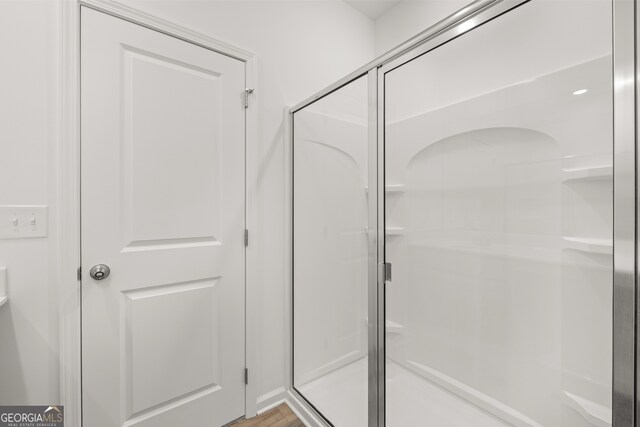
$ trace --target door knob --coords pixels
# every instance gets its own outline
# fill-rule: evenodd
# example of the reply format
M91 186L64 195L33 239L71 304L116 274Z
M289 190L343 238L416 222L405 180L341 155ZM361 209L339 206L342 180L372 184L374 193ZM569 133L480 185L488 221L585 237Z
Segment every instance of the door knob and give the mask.
M102 280L108 277L110 273L110 269L107 265L103 264L98 264L93 267L90 271L90 275L93 279L98 280Z

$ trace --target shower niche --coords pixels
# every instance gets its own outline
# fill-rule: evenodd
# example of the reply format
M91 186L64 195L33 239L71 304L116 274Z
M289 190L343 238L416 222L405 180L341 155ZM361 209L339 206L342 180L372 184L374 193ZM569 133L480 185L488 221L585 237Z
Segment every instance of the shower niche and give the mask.
M464 20L421 45L383 60L379 65L292 110L293 246L293 390L312 409L335 427L429 425L606 427L613 425L614 261L614 137L612 23L610 2L527 2L489 12L479 26ZM390 278L381 266L385 263L392 265Z

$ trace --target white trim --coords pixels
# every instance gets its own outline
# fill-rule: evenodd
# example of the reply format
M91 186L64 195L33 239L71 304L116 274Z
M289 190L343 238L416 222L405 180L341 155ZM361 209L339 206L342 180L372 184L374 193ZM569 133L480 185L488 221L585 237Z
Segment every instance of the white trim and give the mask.
M112 0L60 0L60 107L61 115L59 136L55 150L56 162L56 194L58 205L56 226L52 228L52 241L57 241L57 277L60 299L60 389L61 403L65 405L66 427L80 427L82 394L81 387L81 299L77 270L81 261L80 234L80 63L80 6L86 6L237 59L245 62L245 78L246 86L254 89L251 101L255 101L258 95L256 58L254 54L203 34L156 17ZM246 255L246 283L245 308L246 324L245 339L246 365L252 374L257 371L257 329L259 322L256 293L259 288L258 264L256 258L254 233ZM251 102L246 112L245 138L246 144L246 225L254 230L258 223L257 202L257 187L251 184L258 181L258 108ZM251 377L245 391L245 414L249 417L255 415L257 408L257 382Z
M284 387L280 387L262 396L257 399L257 414L260 415L276 407L285 401L286 403L287 395L286 391Z
M258 184L260 180L258 124L258 113L259 91L255 89L249 96L249 105L246 110L245 138L246 142L245 147L245 189L246 195L245 210L245 221L246 227L249 231L249 244L245 252L245 292L245 336L246 366L249 370L249 380L245 390L245 416L249 418L256 415L257 411L258 390L256 376L259 369L259 347L261 316L261 305L260 264L258 247L259 235ZM258 80L257 63L255 57L251 56L245 61L246 84L248 88L256 89Z
M54 163L56 180L55 197L50 237L57 247L56 277L59 298L60 334L60 399L65 408L65 424L69 427L78 427L82 426L81 411L81 294L80 283L77 277L77 270L80 265L80 118L79 68L80 64L79 38L80 34L79 7L75 1L60 1L59 30L60 67L59 88L59 132L54 154Z
M78 0L78 3L126 20L183 40L237 59L247 62L253 60L255 56L252 52L247 51L208 36L204 34L173 23L169 21L159 18L113 0Z
M322 422L312 413L291 393L283 387L281 387L273 391L260 397L258 400L258 416L284 403L288 406L291 410L303 423L306 427L324 427L327 425Z

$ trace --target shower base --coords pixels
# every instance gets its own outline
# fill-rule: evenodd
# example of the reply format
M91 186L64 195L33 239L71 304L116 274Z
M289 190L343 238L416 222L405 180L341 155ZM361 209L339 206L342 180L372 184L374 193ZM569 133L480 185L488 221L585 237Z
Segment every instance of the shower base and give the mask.
M508 426L508 424L481 409L393 362L388 360L386 367L387 372L386 397L387 426L394 427L413 425L434 425L443 427L464 426L485 427ZM362 358L297 388L315 407L337 427L367 427L367 358Z

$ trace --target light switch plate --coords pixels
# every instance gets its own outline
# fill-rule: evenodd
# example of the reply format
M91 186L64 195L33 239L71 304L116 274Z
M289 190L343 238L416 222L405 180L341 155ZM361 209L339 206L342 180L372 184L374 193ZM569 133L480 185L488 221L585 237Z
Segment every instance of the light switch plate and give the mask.
M0 239L10 239L31 238L46 237L48 232L48 207L40 205L0 205Z

